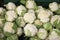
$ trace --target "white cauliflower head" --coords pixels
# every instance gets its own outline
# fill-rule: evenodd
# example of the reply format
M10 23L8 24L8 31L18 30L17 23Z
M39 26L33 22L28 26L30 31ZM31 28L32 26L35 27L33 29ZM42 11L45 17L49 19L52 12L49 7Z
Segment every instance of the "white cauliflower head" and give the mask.
M50 15L51 14L46 11L47 10L41 9L38 15L38 18L41 19L48 18Z
M45 39L47 36L47 31L45 29L41 28L40 28L38 32L38 34L37 34L40 39Z
M22 5L18 6L16 9L17 13L19 16L23 16L25 14L26 10L26 8Z
M15 10L16 9L16 5L12 2L10 2L6 5L5 5L8 10Z
M51 40L60 40L60 36L53 30L49 36L48 39Z
M14 23L10 22L6 22L3 29L4 32L13 33L15 33L14 28L13 30Z
M14 21L17 17L17 15L15 11L7 11L5 17L7 21Z
M24 28L24 32L26 36L35 36L37 32L37 29L35 25L31 24L27 24Z
M0 8L0 16L3 16L5 13L5 9L1 7Z
M26 7L29 9L34 9L36 6L35 2L32 0L28 0L26 3Z
M29 13L25 13L23 19L24 17L25 22L32 23L33 23L36 18L35 13L33 13L27 12Z
M58 4L55 2L51 3L49 5L50 10L53 11L57 11L58 9Z

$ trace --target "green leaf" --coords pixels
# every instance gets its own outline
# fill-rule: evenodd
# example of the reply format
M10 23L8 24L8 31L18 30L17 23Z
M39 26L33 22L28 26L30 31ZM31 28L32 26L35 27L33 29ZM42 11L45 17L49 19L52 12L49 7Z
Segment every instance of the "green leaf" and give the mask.
M52 30L52 24L49 22L43 25L43 27L47 30Z
M27 4L26 3L27 0L21 0L19 1L23 4Z

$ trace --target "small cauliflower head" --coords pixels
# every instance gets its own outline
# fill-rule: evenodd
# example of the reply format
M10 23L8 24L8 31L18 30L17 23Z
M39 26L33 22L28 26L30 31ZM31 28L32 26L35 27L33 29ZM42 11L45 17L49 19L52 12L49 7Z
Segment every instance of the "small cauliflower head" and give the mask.
M48 39L51 40L60 40L60 36L58 35L56 31L53 30L49 36Z
M38 30L37 29L35 25L31 24L27 24L24 28L24 32L26 36L30 37L31 36L35 36Z
M11 22L6 22L3 29L4 33L9 33L14 34L15 33L17 28L16 24L15 24Z
M5 19L1 18L0 19L0 28L3 28L5 21Z
M35 24L37 28L40 28L43 23L38 19L34 21L34 25Z
M53 11L57 11L58 9L58 4L55 2L51 3L49 5L50 10Z
M4 34L2 33L0 33L0 38L4 38Z
M45 9L41 9L38 15L38 18L41 19L48 18L50 16L50 12L49 14Z
M16 24L20 27L24 27L25 26L25 22L23 18L24 17L18 17L16 20Z
M8 10L15 10L16 9L16 5L12 2L10 2L6 5L5 5Z
M55 15L51 17L51 22L50 20L51 24L54 24L54 22L59 21L60 21L60 15Z
M7 21L14 21L17 17L17 15L15 11L7 11L5 17Z
M35 13L27 12L29 13L25 13L23 18L25 21L25 22L29 23L33 23L36 18Z
M21 5L17 7L16 10L17 14L20 16L24 16L25 12L26 14L27 9L22 5Z
M37 36L41 39L45 39L47 36L47 31L45 29L41 28L40 28L37 34Z
M5 13L5 9L1 7L0 8L0 16L4 16Z
M15 33L19 36L21 36L23 32L22 33L22 28L17 27L19 28L17 28L17 33Z
M35 0L28 0L26 3L26 8L31 9L36 9L37 7L35 2L33 1Z

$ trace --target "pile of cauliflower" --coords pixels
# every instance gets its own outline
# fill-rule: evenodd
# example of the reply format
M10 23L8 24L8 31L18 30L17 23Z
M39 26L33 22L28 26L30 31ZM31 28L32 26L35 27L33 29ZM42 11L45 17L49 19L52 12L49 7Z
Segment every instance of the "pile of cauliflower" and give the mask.
M24 37L28 37L30 38L26 40L60 40L60 4L59 4L55 2L53 2L49 4L49 8L47 9L41 6L37 6L37 5L34 0L27 0L26 5L25 6L20 4L21 5L17 6L12 2L7 3L9 4L3 5L7 8L0 7L0 40L18 40L18 37L22 36L24 33Z

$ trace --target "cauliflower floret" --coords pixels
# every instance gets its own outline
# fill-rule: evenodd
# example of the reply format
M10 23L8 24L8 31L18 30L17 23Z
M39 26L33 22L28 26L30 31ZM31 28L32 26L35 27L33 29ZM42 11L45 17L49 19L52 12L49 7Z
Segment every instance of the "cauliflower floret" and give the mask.
M42 21L44 23L49 22L49 18L41 18L40 21Z
M40 39L45 39L47 36L47 31L45 29L41 28L40 28L38 32L38 34L37 34Z
M17 28L17 35L20 36L22 35L22 28Z
M26 3L26 7L29 9L34 9L36 6L35 2L32 0L28 0Z
M18 17L16 20L17 25L20 27L24 27L25 25L25 20L24 22L23 17Z
M16 10L19 16L23 16L25 14L26 10L26 8L22 5L21 5L17 7Z
M7 11L5 17L7 21L14 21L17 17L17 13L16 15L15 11Z
M58 34L53 30L49 36L49 38L47 39L52 40L60 40L60 36L58 36Z
M5 9L1 7L0 8L0 16L3 16L5 13Z
M6 5L5 5L8 10L15 10L16 9L16 5L14 3L10 2Z
M57 11L58 9L58 4L55 2L51 3L49 5L50 10L53 11Z
M49 14L46 10L42 9L42 11L41 9L38 15L38 18L41 19L48 18L50 16L50 12Z
M51 17L51 22L53 25L55 21L58 20L60 21L60 16L59 15L55 15Z
M29 13L31 12L24 14L23 20L24 18L25 22L32 23L33 23L36 18L36 17L34 13Z
M6 22L3 29L4 32L13 33L15 32L13 28L14 23L10 22Z
M36 32L37 34L37 29L35 25L31 24L27 24L24 28L24 32L26 36L35 36Z
M42 24L42 22L38 19L36 20L35 20L34 24L37 26L41 26Z

